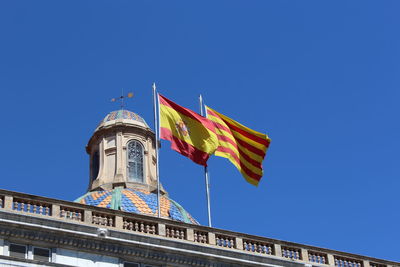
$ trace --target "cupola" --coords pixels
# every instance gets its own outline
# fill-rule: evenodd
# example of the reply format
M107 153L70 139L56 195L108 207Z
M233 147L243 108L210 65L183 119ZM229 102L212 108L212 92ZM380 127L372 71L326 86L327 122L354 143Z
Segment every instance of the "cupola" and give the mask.
M89 155L90 163L89 185L88 192L75 201L79 203L148 215L157 216L158 212L157 203L156 155L155 146L155 134L142 117L131 111L122 109L108 113L95 130L86 147L86 151ZM160 191L160 208L162 217L194 224L199 224L181 205L169 198L168 194L161 186Z
M143 118L133 112L126 110L118 110L110 113L101 121L87 145L86 150L90 157L90 173L89 190L108 189L112 189L116 187L131 188L140 188L152 191L156 189L156 177L155 170L156 166L155 147L155 135Z

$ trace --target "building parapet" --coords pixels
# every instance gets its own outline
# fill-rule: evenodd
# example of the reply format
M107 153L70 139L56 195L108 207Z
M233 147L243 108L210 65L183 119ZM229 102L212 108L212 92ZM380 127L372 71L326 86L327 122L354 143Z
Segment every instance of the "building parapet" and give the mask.
M173 221L168 219L90 206L78 203L60 200L4 190L0 190L0 210L11 213L28 215L40 218L44 218L76 224L100 227L106 234L107 230L138 235L150 236L168 240L172 240L209 248L213 248L276 259L289 260L307 265L350 267L385 267L400 266L400 263L375 258L306 245L268 238L240 233L219 229Z

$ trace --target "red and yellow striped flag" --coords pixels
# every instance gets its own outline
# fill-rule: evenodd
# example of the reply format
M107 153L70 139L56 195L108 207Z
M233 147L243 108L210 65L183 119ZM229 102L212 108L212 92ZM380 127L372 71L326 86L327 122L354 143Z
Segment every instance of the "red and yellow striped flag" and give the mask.
M183 107L160 95L159 96L160 126L160 138L171 141L171 148L181 154L189 158L196 163L205 166L210 155L214 153L218 146L218 139L214 129L213 122L191 110Z
M270 140L268 136L253 130L219 113L207 106L206 105L207 114L207 118L214 122L215 128L219 143L218 147L214 154L217 156L228 158L236 167L247 181L252 184L257 186L263 174L262 162L266 154L266 151L270 144Z

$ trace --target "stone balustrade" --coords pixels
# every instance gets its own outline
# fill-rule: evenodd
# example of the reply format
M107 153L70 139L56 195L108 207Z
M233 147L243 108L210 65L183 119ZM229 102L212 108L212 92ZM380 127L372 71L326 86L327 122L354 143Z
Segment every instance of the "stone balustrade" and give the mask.
M194 242L203 243L208 244L209 243L208 238L208 233L206 232L199 231L195 230L194 233Z
M61 206L60 209L60 218L64 218L69 220L82 221L83 221L83 217L84 211L85 210L72 208Z
M335 266L342 267L361 267L363 266L362 261L354 259L346 258L338 256L336 256L334 257L335 261Z
M308 251L308 261L310 262L322 264L327 264L328 260L327 259L327 254L315 252L313 251Z
M13 210L23 212L32 213L42 215L46 215L51 216L51 204L46 203L32 200L19 198L14 198L12 204Z
M263 254L273 255L273 244L269 244L267 243L254 241L245 239L244 241L243 239L243 248L245 251L258 253Z
M115 227L115 216L96 212L97 213L92 213L92 224L103 226Z
M227 248L232 248L232 249L236 248L235 239L234 237L230 236L223 235L219 234L216 234L215 237L216 241L216 245L219 246Z
M66 220L71 223L92 225L115 230L129 232L133 234L155 236L160 238L173 239L179 242L191 242L201 246L209 246L267 257L279 258L323 266L354 267L391 267L396 266L400 267L399 263L383 260L342 252L283 241L260 237L197 225L188 224L167 219L90 206L77 203L25 194L0 189L0 211L23 214L33 216L50 217L56 220Z
M174 227L172 226L166 225L166 237L180 239L186 239L186 229L178 227Z
M156 233L156 224L151 222L147 221L136 220L124 217L123 220L123 229L128 230L130 230L136 232L151 234L155 235Z
M301 254L301 250L300 248L288 247L281 247L281 251L282 257L293 259L297 260L302 259Z

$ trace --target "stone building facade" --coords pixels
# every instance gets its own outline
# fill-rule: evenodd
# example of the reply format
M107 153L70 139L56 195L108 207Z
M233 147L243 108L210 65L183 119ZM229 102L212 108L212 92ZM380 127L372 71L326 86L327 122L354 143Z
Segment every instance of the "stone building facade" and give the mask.
M351 267L385 267L400 266L399 263L289 242L202 226L178 203L171 199L165 189L161 188L161 216L158 217L156 186L156 170L155 135L143 119L135 113L125 110L119 110L110 113L103 119L88 142L86 150L90 158L90 174L88 192L73 202L42 197L4 190L0 190L0 266L49 266L172 267L195 266L226 267L231 266L328 266Z

